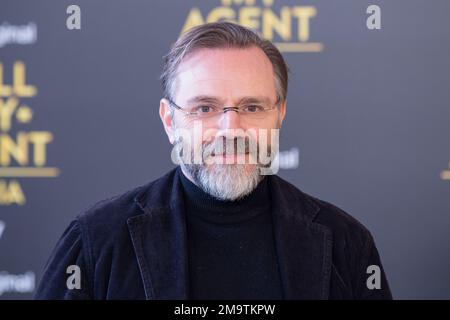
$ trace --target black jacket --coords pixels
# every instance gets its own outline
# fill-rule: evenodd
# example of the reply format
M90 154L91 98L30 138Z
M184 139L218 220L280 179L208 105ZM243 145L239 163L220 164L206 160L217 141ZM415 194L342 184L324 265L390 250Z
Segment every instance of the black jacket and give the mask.
M35 294L36 299L188 299L188 283L186 231L183 200L183 192L180 179L181 169L177 167L159 179L115 197L99 202L77 217L68 227L57 244L45 268L44 275ZM370 232L355 219L335 206L307 195L278 176L268 176L273 208L275 242L285 299L392 299L391 295L379 256ZM369 265L377 265L381 271L381 289L369 289L366 283L371 274L366 272ZM81 289L67 289L67 279L72 273L66 270L71 265L77 265L81 272Z

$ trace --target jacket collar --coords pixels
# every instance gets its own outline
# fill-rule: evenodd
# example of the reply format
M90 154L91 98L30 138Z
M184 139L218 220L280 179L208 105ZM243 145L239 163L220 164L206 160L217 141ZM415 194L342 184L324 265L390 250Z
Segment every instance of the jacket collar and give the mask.
M181 169L177 167L162 178L151 184L135 197L135 201L141 211L138 215L129 218L127 222L141 274L145 292L146 299L189 299L189 278L187 258L187 239L182 188L180 179ZM285 299L328 299L331 265L332 234L328 228L313 221L319 210L318 205L296 188L277 176L268 176L273 208L275 242L279 263L281 280Z

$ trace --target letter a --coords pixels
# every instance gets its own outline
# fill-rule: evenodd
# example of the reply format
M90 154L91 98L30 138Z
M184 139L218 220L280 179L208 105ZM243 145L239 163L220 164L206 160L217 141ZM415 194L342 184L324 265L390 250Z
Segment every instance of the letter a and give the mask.
M69 290L76 289L81 289L81 271L78 265L69 265L66 271L67 274L72 274L67 278L66 285Z
M366 22L367 28L370 30L377 29L381 29L381 10L379 6L377 5L371 5L367 8L366 13L371 14L367 19Z
M76 29L81 29L81 10L79 6L77 5L71 5L67 7L66 13L71 15L67 18L66 23L67 29L71 30Z
M371 274L368 278L366 282L367 288L370 290L377 289L381 289L381 274L380 267L376 265L370 265L369 267L368 265L366 272L367 274Z

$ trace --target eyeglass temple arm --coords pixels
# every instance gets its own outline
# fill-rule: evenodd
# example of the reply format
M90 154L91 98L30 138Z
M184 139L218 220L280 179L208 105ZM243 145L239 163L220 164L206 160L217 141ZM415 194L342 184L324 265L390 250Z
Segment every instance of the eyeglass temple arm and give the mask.
M170 105L174 107L184 113L189 115L194 114L196 114L185 110L179 106L172 100L168 97L165 98L168 100L169 104Z

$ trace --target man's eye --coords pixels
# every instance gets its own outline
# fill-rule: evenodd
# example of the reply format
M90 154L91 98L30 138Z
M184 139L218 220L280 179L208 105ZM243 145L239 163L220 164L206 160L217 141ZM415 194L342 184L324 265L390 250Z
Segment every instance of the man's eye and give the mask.
M215 108L213 106L207 105L201 105L203 106L199 106L196 108L196 112L201 113L209 113L214 112Z
M254 113L263 111L265 109L261 106L257 105L250 105L245 107L244 106L244 111L250 113Z

